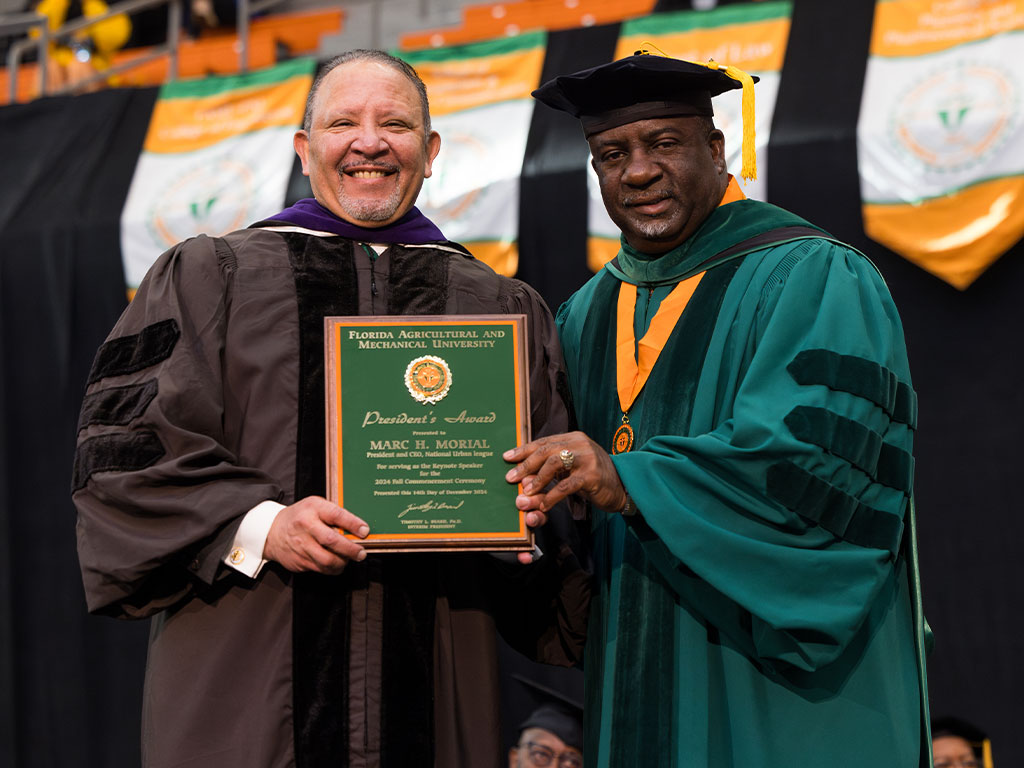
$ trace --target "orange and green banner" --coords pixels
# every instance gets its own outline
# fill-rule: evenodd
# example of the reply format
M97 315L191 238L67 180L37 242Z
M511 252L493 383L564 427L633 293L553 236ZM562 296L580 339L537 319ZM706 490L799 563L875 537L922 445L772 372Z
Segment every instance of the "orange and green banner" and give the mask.
M315 62L310 59L298 59L270 68L240 75L167 83L160 90L121 218L121 239L126 278L130 292L135 289L158 255L176 243L201 233L221 235L282 210L294 157L292 137L301 124L305 102L311 83Z
M765 199L765 177L768 170L765 155L790 25L791 1L767 1L748 4L726 6L708 11L687 11L643 17L623 23L615 55L616 60L630 55L642 48L685 60L705 62L712 59L722 64L735 66L761 78L756 87L756 147L758 151L758 180L741 183L748 198ZM602 202L596 176L591 169L590 183L588 261L595 272L618 252L619 231L608 217ZM736 90L714 98L715 124L725 133L727 166L738 177L740 165L742 128L740 91Z
M877 5L858 133L859 168L865 230L868 236L962 291L1024 235L1024 129L1021 124L1024 87L1024 0L986 0L968 3L945 0L880 0Z
M441 151L433 166L433 174L424 184L416 206L437 224L448 238L464 244L473 254L503 275L514 275L518 268L517 241L520 175L534 103L530 94L539 84L546 46L546 33L538 32L493 41L399 54L415 68L427 86L433 127L442 137Z

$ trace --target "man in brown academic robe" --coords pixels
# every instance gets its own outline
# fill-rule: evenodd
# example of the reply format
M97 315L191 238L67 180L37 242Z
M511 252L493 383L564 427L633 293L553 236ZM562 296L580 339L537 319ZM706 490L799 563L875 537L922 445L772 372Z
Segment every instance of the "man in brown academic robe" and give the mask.
M588 592L586 577L570 548L553 536L543 543L544 555L510 563L488 553L372 555L338 528L364 538L368 528L358 514L325 501L323 320L324 316L521 313L527 315L531 420L535 436L563 432L568 426L563 362L549 311L532 288L496 274L442 234L412 206L440 145L430 128L425 89L410 67L380 52L356 51L329 62L315 83L295 145L315 195L263 222L217 239L201 236L177 245L159 258L96 357L81 418L73 484L81 565L90 611L120 617L153 617L143 716L143 763L148 768L378 766L496 767L500 761L495 631L533 658L570 666L580 658ZM530 513L526 523L539 526L547 516Z

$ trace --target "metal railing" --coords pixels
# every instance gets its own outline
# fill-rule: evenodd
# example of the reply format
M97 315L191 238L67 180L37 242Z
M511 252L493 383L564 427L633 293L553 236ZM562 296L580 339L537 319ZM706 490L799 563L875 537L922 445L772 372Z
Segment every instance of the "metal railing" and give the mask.
M261 13L266 10L285 1L286 0L236 0L237 13L236 30L239 46L239 64L240 72L246 72L248 68L249 27L251 19L254 14Z
M14 41L9 48L7 58L7 68L9 80L9 101L14 104L17 100L18 73L24 54L36 48L39 65L39 95L58 95L82 90L98 82L105 81L110 77L166 55L169 57L168 80L177 79L179 38L182 24L182 0L123 0L110 6L104 14L87 18L81 17L65 24L55 31L49 32L46 17L34 14L23 14L23 16L34 16L41 33L37 38L28 37ZM50 42L64 40L100 21L122 14L128 14L163 5L168 5L167 36L165 44L151 47L148 53L132 60L118 64L73 83L51 90L48 86L46 75L50 58ZM0 31L6 32L4 23L0 19Z
M123 0L110 6L104 14L87 18L79 18L65 24L55 31L49 30L46 16L33 13L24 13L0 18L0 37L16 36L20 38L11 43L6 62L9 80L9 103L17 102L18 72L26 53L35 49L37 54L40 95L57 95L84 90L92 85L166 55L169 59L167 80L172 81L178 78L179 47L183 17L182 0ZM118 64L73 83L49 90L46 74L50 64L50 43L70 38L76 33L98 22L120 14L130 14L164 5L168 6L166 43L149 48L146 54ZM248 71L249 30L251 17L286 0L238 0L236 30L238 38L239 72ZM38 37L20 37L34 28L39 28Z
M0 18L0 37L19 36L29 32L35 27L39 27L39 43L48 49L49 33L46 17L35 13L22 13ZM20 57L20 51L17 47L21 41L15 41L9 49L6 63L10 79L10 103L16 102L17 67ZM40 94L45 92L47 62L48 57L39 57L39 80Z
M179 49L183 16L183 0L122 0L110 6L104 15L76 19L51 32L46 17L32 12L13 14L0 14L0 39L16 37L9 47L6 62L9 79L9 103L17 103L18 72L26 53L35 49L38 53L38 95L56 95L83 90L112 76L132 69L164 56L169 56L168 82L177 79L179 72ZM50 47L54 41L64 40L95 23L119 14L129 14L164 5L168 6L167 38L164 44L147 48L147 53L118 64L74 83L50 89L47 80L47 70L51 66ZM238 63L239 72L248 72L251 17L273 7L290 3L305 8L343 8L347 11L359 8L368 10L370 27L364 38L360 38L358 47L383 48L384 9L378 0L250 0L236 0L237 16L236 24ZM469 4L473 0L407 0L415 10L415 17L421 21L429 15L433 7L443 8ZM33 28L39 28L39 37L24 38L25 33ZM415 22L411 20L410 26L415 27Z

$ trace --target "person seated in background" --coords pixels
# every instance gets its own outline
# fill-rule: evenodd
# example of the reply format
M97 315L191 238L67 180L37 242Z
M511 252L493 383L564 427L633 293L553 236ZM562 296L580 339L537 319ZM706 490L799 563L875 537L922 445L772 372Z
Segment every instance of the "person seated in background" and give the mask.
M583 768L583 750L582 717L572 713L567 708L553 704L544 704L532 712L520 726L520 733L517 744L509 750L509 768L529 768L533 766L540 768Z
M127 14L116 14L76 32L68 39L51 42L49 48L49 57L53 64L50 76L50 88L59 89L80 83L110 68L113 62L113 54L125 46L131 36L132 24ZM34 10L47 18L47 27L51 34L66 24L81 17L94 18L102 16L108 12L110 6L103 0L41 0ZM94 90L102 86L102 81L95 81L90 89ZM33 38L39 36L38 30L31 30Z
M971 723L955 717L932 718L931 725L934 768L993 768L991 743L985 733Z

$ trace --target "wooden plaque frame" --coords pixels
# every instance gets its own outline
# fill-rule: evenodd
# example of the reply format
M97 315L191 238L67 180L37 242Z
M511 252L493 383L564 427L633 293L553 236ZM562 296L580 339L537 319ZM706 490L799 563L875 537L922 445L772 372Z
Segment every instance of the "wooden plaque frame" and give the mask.
M503 477L510 467L501 457L502 451L530 440L526 315L461 315L453 316L362 316L325 318L326 447L328 498L368 522L371 533L360 543L376 552L419 551L532 550L533 534L513 501L522 488L509 484Z

